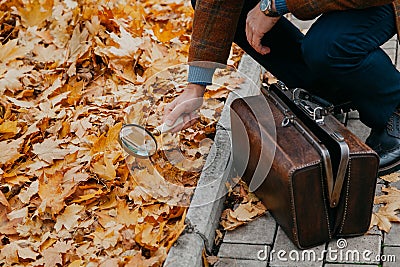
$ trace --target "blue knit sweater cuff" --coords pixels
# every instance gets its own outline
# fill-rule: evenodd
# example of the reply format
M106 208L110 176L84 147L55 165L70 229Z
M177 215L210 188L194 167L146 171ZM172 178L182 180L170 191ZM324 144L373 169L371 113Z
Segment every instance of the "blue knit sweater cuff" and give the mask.
M188 78L188 82L191 83L203 85L210 85L212 84L212 80L215 70L215 68L206 68L195 66L189 66Z
M280 15L285 15L283 14L289 13L288 6L287 8L286 0L275 0L275 7L277 11Z

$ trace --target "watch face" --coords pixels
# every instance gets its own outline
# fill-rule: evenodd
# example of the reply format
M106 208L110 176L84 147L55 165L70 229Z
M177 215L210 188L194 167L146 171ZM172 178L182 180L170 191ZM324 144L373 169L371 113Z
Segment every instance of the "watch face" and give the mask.
M261 0L260 5L260 9L263 13L264 12L266 11L268 7L268 2L270 1L266 0Z

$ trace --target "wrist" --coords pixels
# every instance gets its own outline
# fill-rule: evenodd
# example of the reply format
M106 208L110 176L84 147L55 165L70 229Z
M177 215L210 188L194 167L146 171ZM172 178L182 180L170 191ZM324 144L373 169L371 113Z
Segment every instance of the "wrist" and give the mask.
M199 97L204 95L206 89L206 85L199 84L193 83L188 83L188 84L185 89L185 93L186 91L192 93L193 93L197 96L199 96Z

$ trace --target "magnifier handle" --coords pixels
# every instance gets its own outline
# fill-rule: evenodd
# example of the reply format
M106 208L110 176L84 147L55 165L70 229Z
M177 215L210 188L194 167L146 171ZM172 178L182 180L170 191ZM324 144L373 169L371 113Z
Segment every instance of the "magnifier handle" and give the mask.
M172 126L169 126L165 123L162 124L157 127L156 126L156 130L160 132L160 133L164 133L167 132L173 128L183 123L183 117L179 117Z

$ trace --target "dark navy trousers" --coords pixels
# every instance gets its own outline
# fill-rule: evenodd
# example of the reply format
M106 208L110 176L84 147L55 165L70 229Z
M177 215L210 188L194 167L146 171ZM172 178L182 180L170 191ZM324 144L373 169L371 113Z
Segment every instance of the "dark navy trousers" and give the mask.
M396 33L395 17L393 7L389 5L358 10L337 11L324 14L319 17L305 35L283 16L269 33L265 35L262 42L271 48L271 53L263 56L255 51L246 40L245 25L247 14L259 1L255 0L246 0L237 28L234 40L243 50L289 87L300 87L311 91L335 103L340 103L344 101L351 101L354 107L358 109L361 121L371 128L383 128L392 114L400 103L400 74L387 55L380 47ZM193 5L196 0L192 0Z

